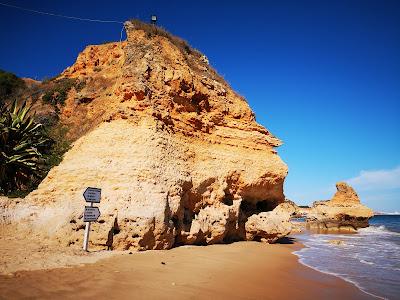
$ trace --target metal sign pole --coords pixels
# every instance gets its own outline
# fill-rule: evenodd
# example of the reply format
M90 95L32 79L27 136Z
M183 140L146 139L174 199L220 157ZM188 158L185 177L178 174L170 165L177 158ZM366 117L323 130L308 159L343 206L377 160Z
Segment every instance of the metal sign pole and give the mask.
M93 207L93 203L100 203L101 199L101 188L87 187L83 194L83 196L86 202L90 202L92 204L89 206L85 206L83 217L83 221L86 223L85 228L84 238L83 245L83 249L84 251L88 251L89 236L90 230L90 226L92 221L97 221L100 215L100 211L98 207Z
M90 226L91 222L86 222L85 231L84 237L83 248L84 251L88 251L89 234L90 230ZM93 207L93 202L91 202L91 207Z

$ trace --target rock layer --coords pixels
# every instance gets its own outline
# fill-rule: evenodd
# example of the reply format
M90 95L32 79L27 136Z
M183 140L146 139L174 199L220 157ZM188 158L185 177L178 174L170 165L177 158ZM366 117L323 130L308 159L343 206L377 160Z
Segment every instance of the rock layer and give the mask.
M336 185L337 191L331 200L325 201L318 201L314 202L312 208L307 210L307 228L323 231L341 231L354 232L359 228L369 227L368 221L373 215L373 211L360 203L360 199L354 189L344 182L338 182Z
M81 91L71 90L61 116L62 123L69 126L71 136L79 137L60 165L52 169L37 189L18 204L3 211L2 215L13 216L13 222L28 224L29 229L66 245L81 247L84 226L82 215L84 204L82 193L87 185L102 188L101 216L98 222L92 224L91 247L102 248L109 246L119 249L165 249L184 244L210 244L244 240L259 240L273 242L290 232L289 213L285 210L283 188L287 167L274 150L282 142L256 122L254 115L244 98L236 94L210 67L206 58L174 37L150 32L133 22L126 22L127 42L88 47L79 55L75 64L63 72L62 76L78 79L86 85ZM28 204L30 214L14 213L27 210Z

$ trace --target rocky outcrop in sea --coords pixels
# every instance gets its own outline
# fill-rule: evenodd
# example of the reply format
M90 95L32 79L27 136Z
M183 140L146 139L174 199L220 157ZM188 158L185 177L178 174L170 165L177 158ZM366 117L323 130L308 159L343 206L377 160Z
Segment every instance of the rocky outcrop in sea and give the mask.
M311 229L315 229L319 231L339 231L354 232L359 228L364 228L369 226L368 220L374 215L372 210L361 204L360 200L357 194L351 186L344 182L338 182L336 185L337 191L331 200L314 202L312 208L304 210L307 217L307 227Z

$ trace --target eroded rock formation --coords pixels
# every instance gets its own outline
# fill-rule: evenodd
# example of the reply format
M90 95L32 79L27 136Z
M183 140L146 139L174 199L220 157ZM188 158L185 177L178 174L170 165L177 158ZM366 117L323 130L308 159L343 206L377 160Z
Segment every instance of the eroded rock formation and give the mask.
M341 231L354 232L359 228L368 227L368 221L373 215L373 211L360 203L360 200L357 194L351 186L344 182L338 182L336 185L337 191L331 200L325 201L318 201L314 202L312 208L307 210L307 228L314 229L321 231Z
M258 214L253 214L250 216L245 224L246 238L248 240L257 240L265 242L274 242L278 238L284 237L290 233L292 229L292 223L289 221L291 216L295 213L295 207L291 203L285 202L278 205L274 210L266 212L262 212Z
M118 249L165 249L184 244L209 244L243 240L258 240L273 242L290 232L289 208L284 205L283 183L288 169L274 149L282 143L257 122L245 99L234 92L228 85L208 64L208 60L177 38L147 30L145 26L126 22L127 41L87 47L79 56L75 64L64 71L61 77L76 78L85 84L79 92L72 88L61 112L61 121L69 127L71 136L79 137L60 165L52 169L37 189L18 204L7 205L2 214L35 232L66 245L81 247L84 224L82 218L84 203L82 193L87 185L102 188L102 200L99 206L102 214L98 222L92 224L91 247L104 248L108 243Z

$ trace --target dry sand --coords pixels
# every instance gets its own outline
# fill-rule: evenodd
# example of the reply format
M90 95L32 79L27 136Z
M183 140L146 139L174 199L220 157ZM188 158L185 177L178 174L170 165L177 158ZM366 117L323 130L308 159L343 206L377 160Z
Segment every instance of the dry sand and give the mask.
M56 242L43 239L43 237L36 235L32 232L28 234L24 231L19 232L15 231L6 230L6 227L0 225L0 274L9 274L17 271L26 270L37 270L57 268L71 266L75 266L87 263L93 263L101 259L112 256L117 255L116 251L109 251L85 252L78 248L68 247L62 247ZM1 297L1 288L0 295Z
M187 246L165 251L154 251L126 253L99 260L95 263L76 267L29 271L19 271L10 275L0 275L0 299L289 299L374 299L360 291L354 286L338 278L315 271L298 263L297 257L291 253L300 248L301 244L279 244L271 245L254 242L241 242L228 245L198 246Z

